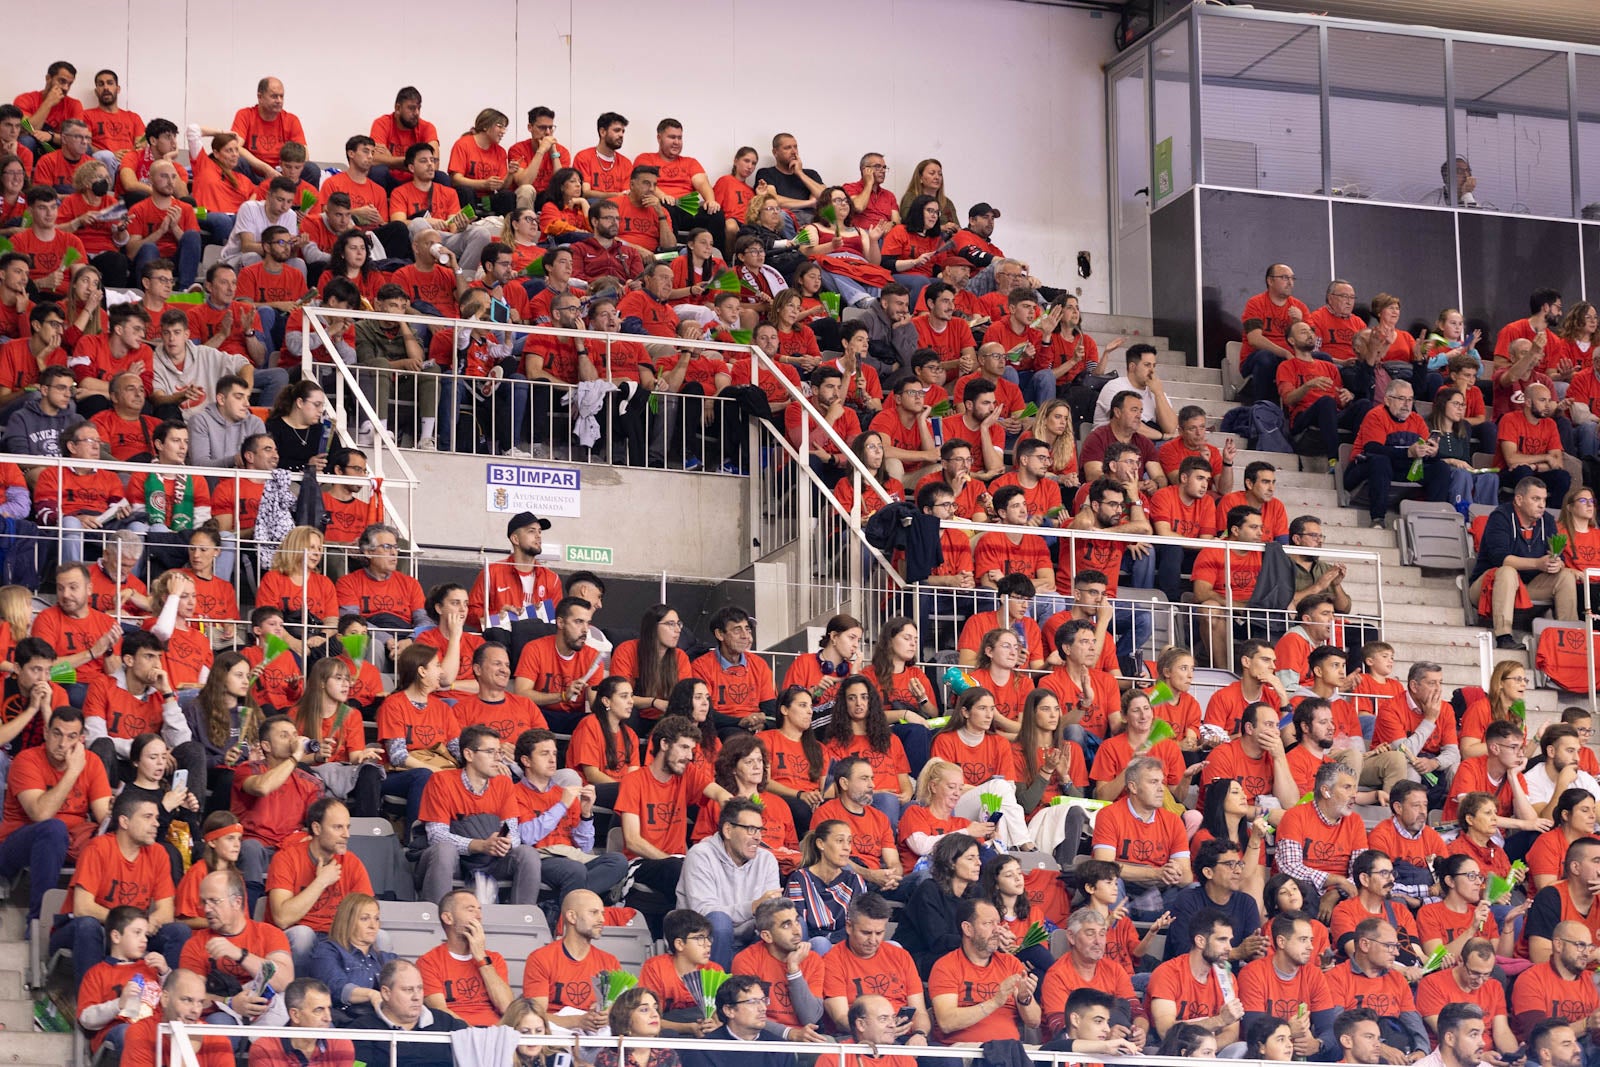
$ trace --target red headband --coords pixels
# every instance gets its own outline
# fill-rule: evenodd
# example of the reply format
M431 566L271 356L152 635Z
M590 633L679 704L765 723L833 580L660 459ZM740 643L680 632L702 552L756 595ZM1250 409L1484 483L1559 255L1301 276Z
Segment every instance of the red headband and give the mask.
M219 827L203 834L204 843L211 844L224 837L233 834L243 834L242 824L236 822Z

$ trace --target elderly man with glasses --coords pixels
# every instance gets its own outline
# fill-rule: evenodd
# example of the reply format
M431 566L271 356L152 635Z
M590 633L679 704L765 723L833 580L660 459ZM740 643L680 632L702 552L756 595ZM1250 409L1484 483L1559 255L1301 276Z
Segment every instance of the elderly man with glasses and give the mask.
M1430 439L1430 431L1425 420L1414 409L1415 397L1411 382L1393 378L1388 386L1382 405L1372 408L1362 420L1354 442L1351 463L1345 472L1345 488L1352 491L1364 481L1368 484L1369 512L1372 528L1383 528L1391 496L1391 485L1397 476L1408 481L1421 480L1427 500L1442 500L1449 483L1448 468L1438 457L1438 444ZM1421 464L1420 478L1412 478L1412 472L1419 460Z

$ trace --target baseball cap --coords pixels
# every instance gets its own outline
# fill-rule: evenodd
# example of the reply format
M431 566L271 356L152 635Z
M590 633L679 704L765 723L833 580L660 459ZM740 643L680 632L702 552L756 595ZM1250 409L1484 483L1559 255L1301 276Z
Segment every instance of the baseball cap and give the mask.
M936 262L937 268L942 269L951 266L960 266L971 267L970 261L959 252L949 251L940 255Z
M524 511L516 514L508 521L506 534L509 538L518 531L531 525L537 524L541 530L550 530L551 522L547 519L536 517L532 512Z
M990 215L996 218L1001 218L1001 212L986 202L979 202L970 209L968 213L968 218L984 215Z

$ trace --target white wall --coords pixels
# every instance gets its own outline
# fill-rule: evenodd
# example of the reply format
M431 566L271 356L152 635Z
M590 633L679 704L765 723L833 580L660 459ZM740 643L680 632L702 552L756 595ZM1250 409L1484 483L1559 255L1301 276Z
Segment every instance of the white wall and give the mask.
M485 105L511 113L520 138L520 116L537 103L557 110L560 140L574 150L593 144L593 116L614 109L633 120L625 153L653 150L653 124L668 113L686 123L687 149L716 176L742 143L764 150L779 127L797 134L805 162L831 181L853 180L860 153L885 151L897 194L923 156L940 157L959 210L986 199L1003 210L996 241L1052 281L1075 284L1077 250L1091 251L1097 269L1083 293L1086 310L1108 310L1103 64L1112 57L1111 21L1084 12L1006 0L827 0L797 7L756 0L691 0L663 5L631 0L403 0L376 6L290 0L65 0L50 5L11 5L6 28L12 40L51 41L69 24L76 41L59 51L80 69L75 95L92 102L92 71L104 66L120 71L125 105L143 115L225 126L235 109L253 103L256 80L270 72L286 82L287 105L305 123L314 159L340 159L344 139L390 108L396 87L415 83L448 145ZM58 48L29 47L29 66L9 62L0 97L36 89Z

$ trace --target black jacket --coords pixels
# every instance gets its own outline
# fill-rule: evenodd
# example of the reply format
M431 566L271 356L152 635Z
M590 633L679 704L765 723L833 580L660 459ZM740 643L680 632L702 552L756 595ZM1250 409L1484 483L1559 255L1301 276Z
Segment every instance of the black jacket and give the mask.
M351 1011L345 1029L391 1030L402 1033L419 1032L445 1033L466 1028L467 1024L457 1017L446 1012L423 1009L432 1015L429 1024L406 1031L389 1023L379 1016L372 1005L366 1004ZM449 1043L418 1043L401 1041L397 1047L396 1067L455 1067ZM355 1042L355 1060L372 1065L386 1065L390 1062L389 1047L385 1042Z
M796 1067L796 1056L792 1053L760 1053L748 1050L752 1044L774 1042L781 1040L764 1031L754 1042L742 1041L726 1050L688 1049L680 1051L680 1059L684 1067ZM705 1040L718 1041L736 1041L725 1025L705 1035Z

